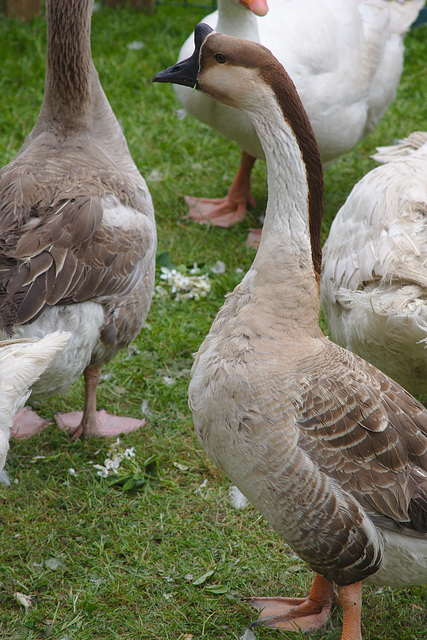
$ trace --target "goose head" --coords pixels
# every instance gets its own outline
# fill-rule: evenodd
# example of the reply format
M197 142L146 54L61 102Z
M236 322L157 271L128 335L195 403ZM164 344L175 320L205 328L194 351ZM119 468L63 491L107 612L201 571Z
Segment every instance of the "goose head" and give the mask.
M320 276L321 257L320 232L323 192L323 176L319 151L312 128L294 84L287 72L269 49L260 44L216 32L208 25L201 23L194 28L195 49L190 57L160 72L153 78L153 82L172 83L194 88L216 100L244 112L254 124L266 156L269 179L269 202L272 206L267 205L264 235L270 227L269 247L274 245L278 230L277 217L290 221L291 210L296 208L309 232L313 265L317 281ZM306 246L306 238L302 236L300 244ZM292 226L296 226L296 217L292 216ZM288 211L283 211L284 204L289 206ZM286 188L278 192L277 186ZM269 219L275 223L270 226Z
M264 94L264 98L258 102L264 103L267 84L274 82L275 75L282 73L293 87L292 82L280 64L270 51L262 45L216 32L208 24L201 23L196 26L194 34L195 46L193 54L188 58L160 72L153 78L153 82L172 83L194 88L222 103L238 108L243 111L256 109L257 97Z

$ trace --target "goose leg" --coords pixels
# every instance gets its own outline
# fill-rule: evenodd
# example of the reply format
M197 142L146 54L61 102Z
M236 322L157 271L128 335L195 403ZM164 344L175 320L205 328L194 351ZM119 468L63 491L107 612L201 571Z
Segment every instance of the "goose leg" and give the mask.
M230 227L244 219L247 211L247 207L251 208L255 207L255 201L250 191L250 178L252 169L256 159L245 152L242 152L240 167L225 199L215 199L197 198L189 196L185 196L186 203L189 207L189 218L197 222L202 223L211 222L213 225L226 228Z
M133 418L110 415L104 410L96 412L96 393L101 373L101 367L89 366L83 372L85 384L85 391L84 408L83 412L73 412L61 415L57 414L55 419L59 427L69 432L72 436L73 440L80 438L103 437L115 437L123 433L128 433L138 429L145 424L145 419L139 420Z
M250 627L262 625L272 628L278 628L293 631L301 630L306 633L311 633L321 628L329 620L333 598L333 584L318 574L314 580L309 596L305 598L250 598L249 600L254 607L261 610L259 617ZM356 640L356 636L346 638L343 635L342 640Z
M361 629L361 617L362 595L362 581L348 586L338 587L338 598L343 611L343 626L341 640L362 640Z

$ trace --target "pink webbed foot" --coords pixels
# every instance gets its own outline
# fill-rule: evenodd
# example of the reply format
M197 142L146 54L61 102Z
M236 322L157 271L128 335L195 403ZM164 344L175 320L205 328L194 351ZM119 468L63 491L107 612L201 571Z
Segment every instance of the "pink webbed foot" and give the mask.
M256 158L242 151L240 167L225 199L216 199L196 198L189 196L185 196L186 203L189 207L189 218L197 222L202 223L211 222L213 225L225 228L230 227L243 220L247 212L247 208L255 208L255 201L250 191L250 176Z
M129 417L122 417L109 414L104 410L96 412L96 424L89 429L83 424L83 412L72 412L65 414L56 414L55 420L59 428L65 430L72 436L74 441L81 437L116 437L122 434L126 434L139 429L145 425L146 419L136 419Z
M189 218L198 223L210 223L217 227L228 228L243 220L247 212L247 204L246 199L237 201L228 197L221 199L213 199L197 198L190 196L183 196L189 208ZM255 206L254 200L252 205Z
M251 604L256 608L261 610L259 617L251 626L253 627L263 625L272 628L277 628L292 631L301 630L306 633L312 633L323 627L329 618L331 611L331 604L327 605L320 605L317 603L312 603L309 599L297 598L281 598L254 598L250 599Z
M272 628L277 628L292 631L301 630L306 633L311 633L323 627L330 617L333 598L333 585L317 574L308 598L257 598L249 598L248 601L261 612L258 618L251 626L253 627L263 625Z
M13 420L13 425L10 431L10 436L19 439L23 439L30 438L43 430L49 421L41 419L30 407L23 407L15 416Z

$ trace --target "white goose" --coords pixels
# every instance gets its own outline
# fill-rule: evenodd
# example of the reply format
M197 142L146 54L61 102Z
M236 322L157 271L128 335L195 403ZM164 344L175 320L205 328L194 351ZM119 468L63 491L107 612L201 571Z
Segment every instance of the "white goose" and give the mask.
M10 433L13 426L12 421L13 417L22 407L30 394L30 388L56 356L65 346L71 336L66 333L57 332L49 335L40 340L12 340L0 341L0 472L3 468L9 446Z
M293 83L271 52L258 44L219 34L202 24L195 28L196 48L192 57L157 75L154 80L193 86L216 99L242 110L252 121L263 146L267 162L269 195L262 239L252 267L224 304L196 356L189 391L189 401L198 438L209 456L264 515L276 531L317 573L309 598L301 600L276 598L253 599L253 604L262 610L257 623L279 628L313 630L323 625L330 611L335 584L343 611L342 640L360 640L361 582L392 585L427 584L427 410L400 386L367 362L327 340L319 329L320 231L323 186L321 161L314 135Z
M259 42L268 47L285 66L295 84L314 130L323 164L346 152L373 129L395 96L403 66L403 37L424 4L423 0L270 0L268 13L258 20L253 13L261 14L267 10L260 0L255 7L249 2L240 4L237 0L218 0L218 10L203 20L219 32ZM215 103L209 98L187 88L176 86L176 92L186 111L238 143L242 150L242 159L239 171L225 199L201 199L186 197L190 218L200 222L210 221L217 226L228 227L244 219L247 206L254 206L254 199L250 192L250 174L256 158L263 158L263 150L252 124L244 115L228 106ZM192 52L193 36L189 36L181 49L178 60L186 58ZM257 247L260 231L251 236L250 244Z
M374 158L386 164L371 171L354 187L347 200L334 219L324 248L321 287L321 303L328 320L333 340L372 363L413 393L427 393L427 180L427 132L415 132L396 146L380 148Z
M33 395L49 395L63 391L83 373L85 380L85 401L83 414L70 414L62 418L60 425L76 429L73 437L110 436L139 427L144 421L96 413L96 392L102 365L130 343L140 330L150 306L154 284L156 233L152 200L145 182L132 160L125 139L102 88L91 57L90 31L93 0L71 0L64 2L48 0L46 4L47 34L47 63L44 99L37 122L17 155L0 173L0 334L16 337L39 338L55 330L68 331L73 335L60 357L45 372L33 389Z

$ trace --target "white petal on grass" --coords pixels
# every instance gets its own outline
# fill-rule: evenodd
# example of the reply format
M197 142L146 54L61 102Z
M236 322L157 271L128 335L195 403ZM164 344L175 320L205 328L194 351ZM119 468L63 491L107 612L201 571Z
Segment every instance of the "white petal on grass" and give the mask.
M68 470L68 474L73 476L77 476L78 475L75 469L73 468L69 468Z
M245 509L249 502L247 498L240 491L236 486L231 486L229 492L230 501L232 506L237 509Z
M202 493L202 490L206 488L207 487L208 479L205 479L194 491L194 493Z
M104 466L97 464L96 464L92 466L94 467L92 468L97 469L97 475L99 475L101 477L108 477L109 474L107 470Z
M147 399L144 399L140 407L142 414L148 417L152 416L153 414L149 407L149 404Z
M169 286L172 294L175 294L175 300L180 301L184 301L192 298L196 300L206 296L211 289L211 283L207 274L202 274L200 269L195 262L192 267L185 273L175 268L161 267L160 279L163 286Z
M144 48L145 46L144 42L140 41L134 41L132 42L127 44L127 48L130 50L140 50Z
M19 592L16 592L12 595L14 595L15 599L27 609L31 606L32 606L32 597Z
M135 447L124 448L120 441L120 438L117 438L116 441L111 444L108 450L108 454L104 461L104 465L98 464L93 464L93 460L89 462L97 472L97 475L104 478L114 475L119 475L123 470L121 466L123 462L126 467L126 461L130 459L136 458Z
M209 270L215 274L221 274L225 272L226 270L226 266L224 262L218 260Z
M188 471L189 469L189 467L182 464L181 463L173 462L173 465L181 471Z
M175 379L168 376L163 376L163 381L167 386L171 386L175 385L176 382Z

